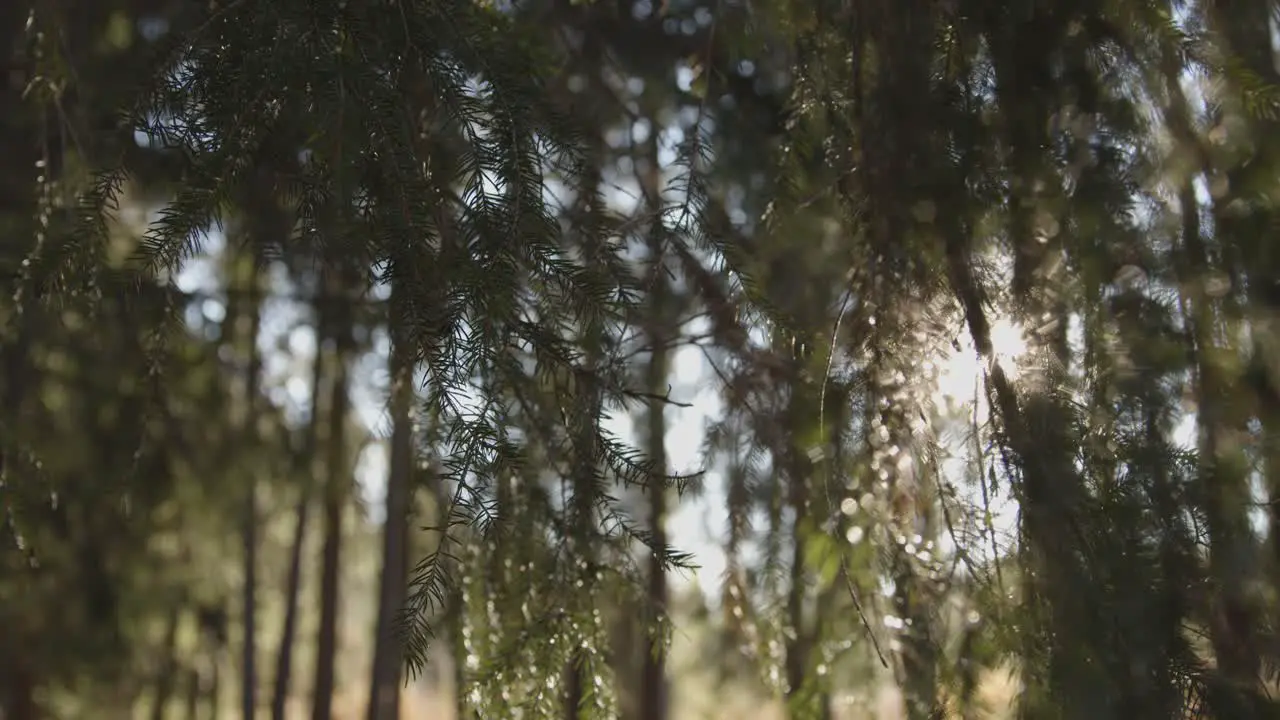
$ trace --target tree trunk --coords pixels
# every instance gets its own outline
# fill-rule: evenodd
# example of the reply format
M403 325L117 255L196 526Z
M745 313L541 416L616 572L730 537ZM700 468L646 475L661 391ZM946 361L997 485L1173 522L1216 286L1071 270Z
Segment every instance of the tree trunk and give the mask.
M1215 316L1212 299L1204 292L1205 277L1201 273L1210 266L1200 233L1199 206L1189 180L1180 196L1184 221L1180 284L1184 287L1191 310L1189 320L1195 354L1198 406L1200 481L1204 489L1204 509L1210 542L1209 569L1220 602L1210 622L1210 636L1220 671L1243 689L1255 685L1261 664L1254 644L1256 615L1247 590L1253 567L1252 536L1248 521L1247 459L1233 436L1235 422L1231 408L1223 402L1232 381L1221 366L1221 356L1232 349L1221 347L1214 337Z
M1220 246L1230 274L1247 276L1248 321L1254 345L1253 372L1262 432L1263 473L1271 501L1269 507L1272 583L1280 583L1280 481L1280 362L1277 357L1280 301L1280 257L1271 238L1278 219L1273 204L1256 202L1257 183L1274 181L1273 166L1279 150L1275 140L1280 123L1272 113L1260 113L1249 107L1227 107L1226 112L1245 118L1252 145L1227 174L1228 195L1215 201L1213 240ZM1214 572L1221 595L1220 623L1224 639L1214 644L1230 657L1219 656L1219 664L1230 668L1235 681L1255 688L1261 667L1257 637L1263 614L1262 599L1248 589L1259 577L1248 515L1250 501L1248 457L1235 448L1230 448L1237 459L1227 472L1240 477L1240 482L1220 490L1223 515L1219 520L1225 546L1219 554L1214 540L1211 556L1222 555L1221 573ZM1275 8L1268 0L1246 0L1234 3L1212 3L1209 25L1225 43L1225 50L1269 88L1280 82L1272 24ZM1222 403L1233 415L1230 428L1237 437L1244 435L1247 420L1233 404ZM1242 200L1248 212L1235 214L1228 208Z
M156 679L154 700L150 717L154 720L163 720L167 706L175 688L179 666L176 653L177 635L181 618L181 604L175 603L170 609L166 622L166 626L162 649L163 657L159 674Z
M666 617L668 602L667 580L663 557L657 552L651 552L648 570L648 596L650 624L641 680L640 720L665 720L668 710L668 693L665 656L665 634L658 625ZM649 489L650 507L650 529L654 546L664 552L668 543L665 530L666 510L666 495L665 476L667 464L664 439L666 428L664 415L665 403L660 400L652 400L648 409L648 459L652 464L654 475ZM666 391L666 350L655 350L649 366L650 392L660 396ZM655 348L665 341L654 338Z
M202 604L197 609L197 624L199 628L199 648L207 667L208 683L204 682L204 674L197 671L198 688L192 691L196 694L196 705L201 699L209 709L208 716L213 720L219 720L221 716L220 708L221 696L221 665L228 646L228 625L225 599L219 599L215 604Z
M243 595L242 698L242 713L245 720L253 720L256 714L257 698L257 646L256 642L257 608L256 604L257 584L259 506L258 501L258 479L255 468L249 468L243 522L242 539L245 568ZM252 278L251 310L253 314L246 342L249 354L249 361L246 373L246 400L249 413L245 423L246 435L252 435L256 429L260 364L257 341L261 320L260 300L258 294L259 279L254 266Z
M285 612L277 654L271 709L272 720L284 720L291 680L294 641L298 617L298 596L300 591L302 559L310 511L310 493L304 489L295 508L295 523L290 553L285 593Z
M20 660L8 667L8 675L2 686L5 692L3 699L3 720L38 720L41 716L35 697L36 683L34 675L28 666Z
M1210 542L1209 573L1219 597L1219 606L1209 622L1210 636L1220 671L1244 688L1256 683L1259 660L1252 643L1255 612L1246 590L1252 574L1252 535L1247 518L1249 498L1247 461L1241 448L1232 438L1233 430L1243 430L1239 410L1222 401L1235 382L1222 358L1234 355L1236 349L1216 338L1220 309L1205 288L1211 266L1201 227L1201 207L1194 190L1194 178L1213 166L1194 128L1187 99L1181 91L1178 60L1171 54L1164 59L1165 86L1172 99L1165 120L1179 146L1197 160L1194 170L1182 183L1179 195L1182 215L1181 247L1177 248L1175 266L1193 348L1201 486L1205 488L1203 505ZM1228 242L1240 231L1239 222L1222 209L1232 198L1214 200L1214 231ZM1238 183L1228 182L1228 188L1238 188Z
M1077 588L1090 576L1079 558L1083 550L1079 524L1086 498L1085 485L1074 461L1078 445L1072 407L1047 388L1062 388L1070 364L1065 303L1048 270L1071 243L1063 240L1069 223L1056 215L1064 206L1050 153L1049 126L1054 101L1043 83L1056 61L1047 46L1037 41L1063 20L1054 7L1038 6L1011 23L994 11L984 20L997 30L991 34L992 56L996 74L996 99L1009 151L1009 171L1014 179L1009 192L1008 234L1014 250L1012 293L1034 357L1046 359L1036 368L1039 375L1020 393L994 355L990 329L968 252L967 230L954 217L945 220L947 251L952 279L976 348L989 365L988 384L993 396L993 413L1019 468L1020 531L1027 565L1028 621L1022 636L1026 655L1044 671L1024 673L1029 682L1021 704L1023 713L1055 712L1062 717L1090 717L1106 704L1105 697L1117 688L1104 665L1079 650L1081 642L1097 646L1091 652L1112 662L1114 645L1097 645L1100 636L1080 638L1080 627L1097 626L1096 607L1082 600ZM951 178L957 198L965 198L964 177Z
M256 477L250 481L245 502L242 533L242 542L244 562L244 586L242 590L243 635L242 640L242 715L245 720L253 720L256 714L256 693L257 677L256 658L257 650L256 641L257 545L258 503Z
M807 597L808 584L805 580L806 524L809 507L809 496L807 464L801 455L803 451L795 447L787 447L787 453L792 456L785 461L790 470L782 478L787 485L788 503L794 513L791 542L792 548L786 606L787 624L791 631L785 649L786 698L793 713L799 712L799 703L805 682L809 660L808 630L804 622L804 604ZM800 375L796 372L790 383L792 396L788 412L793 421L803 422L802 418L809 418L808 409L798 395L802 394Z
M325 484L323 504L323 522L324 532L320 589L320 624L318 636L314 687L313 720L332 720L332 700L335 687L335 657L337 649L337 624L342 533L342 517L350 481L350 465L347 455L345 427L348 419L347 362L351 332L350 322L335 317L336 355L330 392L326 466L328 475ZM342 296L340 288L331 283L326 283L336 307Z
M567 482L572 492L568 513L572 527L569 545L580 565L579 585L582 589L574 609L589 607L598 590L593 571L588 570L597 559L595 548L597 543L596 505L598 498L597 475L600 463L599 449L596 443L602 396L595 377L603 352L603 327L589 323L580 330L579 341L582 352L581 368L583 381L576 389L574 415L568 431L572 439L572 470ZM581 240L584 265L598 267L606 250L599 242L594 232L604 224L599 213L604 204L600 195L603 179L601 167L606 155L602 135L598 132L590 137L575 210L585 218L586 231ZM565 686L561 715L567 720L581 718L587 688L587 653L576 648L563 669ZM599 36L587 32L583 46L582 57L588 79L588 89L599 91L602 80L600 73L603 50ZM583 637L571 637L562 640L577 644Z
M221 651L218 651L211 660L210 669L210 679L206 695L210 720L221 720L222 715L221 710Z
M564 672L565 690L563 700L563 720L580 720L584 697L584 682L581 651L574 653L573 659L567 665Z
M257 403L261 362L257 342L261 320L260 280L254 248L259 239L255 226L259 220L250 210L243 233L251 248L244 254L228 248L229 285L235 290L222 337L244 368L233 408L233 425L237 438L243 447L252 447L256 442ZM240 540L242 557L241 620L241 713L244 720L253 720L256 709L257 658L256 635L256 616L258 529L258 479L252 453L243 453L231 461L244 480L240 522Z
M202 684L202 678L200 673L195 667L187 668L185 675L185 696L184 700L185 718L189 720L198 720L198 713Z
M413 439L414 357L397 319L392 317L391 373L392 381L391 413L393 426L390 448L389 472L386 489L382 568L370 697L367 716L369 720L398 720L404 646L397 634L397 618L405 604L408 567L407 545L414 457Z
M665 441L665 396L668 390L669 362L668 338L670 293L665 262L664 235L661 223L661 196L659 151L656 133L651 133L646 143L646 171L642 176L645 198L651 207L653 227L649 234L650 274L648 340L651 352L647 369L647 389L651 396L646 412L647 434L646 450L652 469L649 490L649 523L654 547L664 553L667 545L666 522L666 476L668 471ZM651 551L648 570L649 627L645 628L648 639L641 674L640 699L640 720L665 720L668 713L668 690L666 674L665 637L660 625L667 613L668 595L665 560L660 553Z
M933 499L927 491L927 478L921 461L927 454L913 427L917 416L928 413L928 402L917 387L903 381L917 372L901 349L885 350L905 342L909 349L923 330L919 316L910 309L916 300L929 303L928 282L921 282L925 270L903 242L918 226L911 212L920 202L936 203L942 199L926 190L926 174L904 174L900 168L917 166L937 156L931 133L930 39L937 31L927 2L912 0L906 3L872 3L864 9L876 69L867 100L876 110L862 119L874 131L864 135L861 144L867 167L866 184L872 257L865 259L872 267L871 354L867 375L867 421L862 431L866 437L870 488L887 498L889 508L885 528L889 537L884 573L893 579L892 611L904 624L892 632L896 639L894 674L910 720L930 718L938 699L937 646L930 627L928 577L904 546L915 535L929 536Z
M291 681L294 642L298 618L298 596L300 592L303 554L309 521L316 467L314 457L318 442L322 415L320 397L324 369L323 348L327 332L323 309L317 308L317 342L311 382L311 413L302 447L298 448L295 463L295 471L302 484L295 512L295 524L290 553L285 598L285 615L278 647L272 701L272 720L284 720Z

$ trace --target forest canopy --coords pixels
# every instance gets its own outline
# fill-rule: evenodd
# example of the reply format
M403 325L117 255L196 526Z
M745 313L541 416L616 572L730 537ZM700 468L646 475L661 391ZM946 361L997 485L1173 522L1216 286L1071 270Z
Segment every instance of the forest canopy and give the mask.
M1274 0L5 0L0 14L0 547L0 720L120 718L564 718L1248 719L1280 717L1280 250L1280 76Z

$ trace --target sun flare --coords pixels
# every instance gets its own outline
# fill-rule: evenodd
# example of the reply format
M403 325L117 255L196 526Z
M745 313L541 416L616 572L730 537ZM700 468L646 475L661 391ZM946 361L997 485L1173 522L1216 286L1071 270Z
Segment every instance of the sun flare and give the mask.
M997 361L1014 365L1025 355L1028 349L1025 332L1019 325L1011 320L1003 318L997 320L993 325L991 331L993 350ZM1016 372L1016 367L1007 368L1007 372Z
M949 350L940 363L937 380L936 399L939 405L950 405L972 401L979 382L981 382L985 361L978 356L967 330L955 339L959 348ZM1010 318L997 318L991 325L991 335L994 357L1009 377L1016 378L1020 361L1028 349L1025 333L1021 327Z

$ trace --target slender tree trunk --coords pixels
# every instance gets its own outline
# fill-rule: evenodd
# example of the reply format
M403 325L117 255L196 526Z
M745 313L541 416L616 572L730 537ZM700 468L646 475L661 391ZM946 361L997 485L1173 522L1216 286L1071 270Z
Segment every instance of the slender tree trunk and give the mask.
M732 431L734 435L730 464L727 470L726 507L728 530L725 547L726 567L726 581L722 602L727 639L735 647L751 648L750 652L754 655L756 644L752 625L744 620L749 616L745 573L742 568L741 549L747 537L751 499L748 483L748 472L740 439L740 430L736 425ZM731 678L727 668L721 667L717 683L723 688Z
M7 668L8 675L2 686L5 691L2 708L4 720L38 720L41 716L35 697L37 685L34 674L25 662L16 661Z
M342 518L350 481L350 463L347 457L346 425L348 418L347 360L351 333L350 322L335 317L336 353L330 390L326 467L328 475L325 483L323 503L323 522L324 532L320 589L320 625L318 635L312 720L331 720L333 695L335 688L335 659L337 648L339 581L342 535ZM329 298L336 305L344 297L339 284L327 283Z
M819 436L828 448L827 455L820 464L817 476L831 492L825 493L824 516L834 519L836 537L845 540L851 525L849 516L839 507L844 496L839 490L846 487L849 470L847 462L846 439L854 426L849 420L853 403L850 390L842 384L827 380L828 384L822 401L823 413ZM848 607L853 602L844 577L835 577L819 594L811 644L818 646L821 652L823 641L832 635L836 623L843 613L851 611L858 614L858 606ZM817 711L819 720L832 720L835 716L833 689L828 677L823 677L817 689ZM840 572L850 584L856 582L853 569L846 564ZM828 663L830 657L824 654L819 656L821 662Z
M246 254L228 250L230 285L235 291L224 331L224 340L244 367L233 409L236 437L243 446L250 447L256 443L257 401L259 390L260 360L257 344L261 318L260 278L254 249L259 238L251 224L260 220L247 210L245 234L251 248ZM248 453L232 461L244 481L240 521L240 545L242 565L241 609L240 708L243 720L253 720L256 709L257 658L256 629L258 490L257 468L251 464L252 453Z
M25 98L29 80L38 70L28 52L29 34L24 28L34 7L29 3L12 1L0 4L0 56L7 60L7 76L0 80L0 106L9 109L0 114L0 156L11 171L0 174L0 217L7 221L20 218L34 219L36 177L58 167L49 156L49 144L39 142L42 135L48 137L46 113L39 113ZM19 309L23 311L0 340L0 401L12 416L19 417L31 382L29 376L31 357L29 350L32 326L37 317L28 303ZM21 513L21 494L7 485L5 471L12 475L13 469L7 466L6 452L13 449L14 439L0 437L0 496L5 516L1 519L10 548L20 551L24 544L15 517L15 508ZM18 225L10 237L33 236L32 229ZM36 164L42 162L46 169L39 170Z
M1223 352L1234 353L1234 348L1221 346L1214 332L1218 319L1213 300L1206 291L1206 281L1211 267L1201 228L1202 209L1193 189L1194 177L1213 165L1193 126L1187 100L1181 90L1178 59L1170 52L1164 59L1165 86L1172 99L1165 119L1176 141L1197 160L1194 172L1183 181L1179 199L1182 215L1182 243L1176 254L1176 267L1194 352L1201 486L1205 488L1204 507L1210 539L1210 571L1220 602L1210 621L1210 637L1221 672L1243 687L1251 687L1257 677L1258 657L1252 646L1255 611L1246 593L1253 560L1247 516L1248 494L1246 460L1231 438L1233 419L1228 417L1230 407L1222 402L1232 381L1222 363ZM1240 229L1238 222L1216 208L1229 202L1228 198L1215 200L1215 234L1228 244ZM1228 185L1234 191L1236 182Z
M923 412L923 398L896 401L881 413L890 435L886 450L900 449L901 455L888 454L880 459L880 466L889 473L893 500L895 532L899 535L890 550L890 573L894 580L893 613L906 625L899 630L901 669L900 686L904 696L909 720L927 720L933 717L938 703L938 642L934 636L933 611L939 601L935 587L928 578L929 568L920 566L915 552L919 544L933 540L936 530L935 496L936 480L923 452L918 452L919 443L913 436L910 415ZM893 394L912 397L911 389L895 388Z
M1025 674L1029 684L1021 706L1024 713L1052 712L1067 717L1091 717L1117 688L1106 668L1118 663L1111 644L1091 650L1108 659L1102 663L1079 651L1078 628L1099 623L1095 607L1082 600L1076 589L1088 576L1080 557L1085 551L1079 525L1086 497L1085 487L1074 460L1078 445L1072 408L1048 388L1062 387L1070 361L1064 300L1052 285L1050 269L1067 244L1063 239L1068 220L1061 216L1061 186L1050 155L1049 122L1053 100L1044 83L1057 61L1038 40L1065 21L1057 7L1037 6L1012 22L993 7L982 21L990 25L993 64L996 71L996 97L1009 150L1010 193L1008 233L1014 248L1012 292L1034 356L1046 359L1025 392L1018 393L1001 363L995 362L989 325L973 275L964 230L954 218L946 218L947 251L952 277L976 348L991 365L988 384L994 395L994 412L1020 470L1019 494L1029 597L1027 630L1023 634L1026 657L1043 672ZM964 178L953 178L956 197L965 198Z
M1245 428L1239 408L1224 402L1227 390L1238 382L1229 372L1236 349L1214 337L1219 319L1214 300L1205 290L1211 265L1201 226L1202 209L1194 189L1194 177L1211 172L1215 163L1194 127L1189 103L1180 86L1181 64L1176 54L1168 50L1162 60L1165 85L1170 101L1164 118L1180 151L1195 160L1193 169L1181 183L1182 241L1174 256L1184 313L1192 342L1199 436L1200 486L1205 489L1203 506L1210 538L1210 573L1218 595L1218 605L1210 620L1210 636L1220 671L1241 687L1253 687L1258 677L1259 658L1253 642L1259 612L1247 590L1254 573L1253 540L1248 521L1249 496L1247 458L1232 436ZM1228 248L1242 232L1252 234L1224 209L1234 196L1214 199L1214 239ZM1266 62L1255 69L1264 75L1274 74L1265 12L1261 16ZM1265 400L1262 413L1264 437L1270 441L1276 429L1268 421ZM1240 177L1228 172L1228 190L1234 194L1240 187ZM1264 446L1264 462L1270 467L1274 457L1272 446ZM1240 8L1257 10L1257 6L1246 2Z
M1210 636L1221 672L1243 687L1252 687L1258 679L1259 658L1254 645L1256 614L1247 592L1253 564L1252 537L1247 518L1248 498L1246 461L1232 437L1232 420L1224 403L1230 382L1220 364L1224 350L1214 338L1215 318L1211 300L1204 290L1203 269L1210 267L1200 230L1200 209L1189 181L1179 199L1183 206L1183 255L1180 279L1191 310L1189 321L1195 352L1197 381L1200 470L1210 547L1209 569L1220 601L1210 624Z
M651 133L645 149L644 193L652 214L648 251L650 256L649 320L647 334L651 352L647 369L647 388L652 397L648 404L646 416L646 451L653 470L649 488L649 520L654 546L665 552L667 544L666 523L667 469L665 403L662 399L668 392L669 362L668 338L670 294L665 260L664 233L660 218L661 208L660 166L657 133ZM651 551L648 570L648 595L650 627L646 628L648 640L641 673L640 699L640 720L665 720L668 712L665 635L659 626L666 616L668 601L667 579L663 556Z
M566 667L564 673L565 690L563 700L563 720L580 720L584 697L584 685L585 679L581 668L582 656L580 651L575 651L573 658Z
M218 651L211 659L210 676L206 697L210 720L221 720L221 670L222 652Z
M804 608L808 586L805 580L806 523L809 507L808 473L804 471L806 463L801 458L799 449L792 447L787 450L792 456L788 461L791 471L785 475L788 491L788 502L794 514L791 542L792 550L786 606L787 624L791 632L785 651L786 696L793 713L798 711L796 703L805 684L809 655L808 632L804 622ZM795 422L808 415L800 407L802 400L794 395L802 393L800 385L803 381L796 372L790 385L793 396L789 413Z
M202 677L198 669L189 666L184 673L185 679L184 715L187 720L198 720L198 714L202 685Z
M602 356L603 328L595 326L581 328L580 341L583 352L581 366L583 382L578 386L574 416L571 428L573 462L572 475L568 480L572 493L570 515L573 529L570 544L583 569L581 576L582 597L574 604L579 608L587 605L596 594L595 574L587 570L596 560L595 547L598 535L596 523L597 479L600 459L596 439L602 399L595 375ZM603 225L600 210L605 204L600 195L603 177L601 167L606 155L603 139L598 131L590 138L575 211L583 217L581 241L585 265L598 267L606 250L598 241ZM561 716L567 720L576 720L581 717L586 694L587 653L575 648L563 671L565 687ZM599 36L587 31L582 56L588 79L589 96L600 91L603 50ZM563 638L569 642L579 643L581 638Z
M925 569L918 566L913 546L933 537L934 499L930 490L933 483L912 427L912 418L923 412L924 402L913 387L905 387L895 379L910 371L895 357L888 357L877 349L873 354L871 382L876 386L868 403L876 408L868 431L871 450L870 467L889 492L891 514L887 572L893 581L892 614L905 623L895 633L898 640L896 675L909 720L928 720L936 710L938 688L937 643L933 635L931 609L935 606L936 598ZM884 304L886 312L877 314L876 330L888 332L888 337L908 335L914 328L910 314L895 312Z
M200 652L207 670L207 682L204 681L206 674L197 670L199 686L196 692L198 705L201 700L208 709L208 716L213 720L220 720L221 684L221 666L228 648L228 625L225 598L211 605L202 605L197 608L197 624L199 628Z
M396 720L399 716L403 644L397 634L397 618L405 604L408 567L407 547L414 455L413 441L414 357L397 317L392 316L391 372L392 382L391 399L392 433L386 495L383 546L383 559L370 697L367 720Z
M1263 475L1266 480L1269 504L1267 509L1268 521L1267 539L1269 556L1267 560L1273 585L1280 591L1280 371L1262 365L1268 360L1255 360L1258 366L1254 372L1259 386L1256 391L1260 399L1260 417L1263 433ZM1274 340L1277 336L1275 322L1272 328L1267 329L1272 339L1266 342L1255 341L1255 358L1280 358L1280 353L1271 349L1277 347Z
M785 659L786 695L789 705L796 702L804 688L809 644L803 616L803 610L807 584L804 579L804 554L806 544L802 538L803 520L798 520L793 527L792 540L792 555L790 567L786 608L787 622L792 634L786 645ZM804 494L792 487L791 494L793 509ZM792 481L793 486L800 482Z
M295 523L291 545L285 593L285 612L277 654L271 708L271 720L284 720L291 681L293 650L298 618L298 597L300 589L303 551L309 519L311 499L309 490L303 489L294 511Z
M300 494L295 511L295 524L290 553L285 598L285 615L278 647L271 710L273 720L284 720L291 681L294 643L298 619L298 597L300 592L304 549L310 517L316 466L314 455L317 447L323 415L320 399L324 369L323 350L328 331L322 302L317 307L316 331L317 335L316 353L313 363L311 385L311 412L302 446L298 448L294 465L297 476L301 483Z
M901 631L902 677L900 683L905 698L909 720L927 720L933 716L937 706L937 654L935 641L931 636L931 612L933 600L928 591L927 581L912 564L911 557L900 548L895 548L892 569L895 585L893 601L895 615L911 624Z
M866 164L865 189L869 211L870 256L873 314L869 318L872 350L869 366L866 435L871 487L887 495L889 505L887 562L884 570L893 580L892 611L904 624L897 629L894 671L909 720L923 720L933 715L938 694L937 648L928 611L932 597L928 579L904 545L930 533L932 510L927 473L922 466L924 444L915 437L914 420L928 408L918 388L903 381L917 372L902 350L886 351L889 347L911 347L922 330L915 307L933 302L923 268L903 238L932 231L913 217L917 205L942 201L936 193L922 191L930 182L927 169L916 175L902 173L902 168L927 164L938 152L930 146L933 138L929 58L935 15L924 1L911 0L905 3L871 3L861 11L875 67L867 99L875 111L866 111L861 121L873 131L862 136L861 148Z
M324 534L321 564L320 601L320 623L318 635L314 688L313 720L330 720L332 716L332 701L335 688L335 662L337 649L339 581L342 535L342 519L346 489L337 485L347 483L344 470L331 467L323 504L323 520ZM345 392L341 392L344 399L336 402L331 412L334 417L331 429L345 421L345 413L339 417L339 408L345 411ZM335 444L345 442L344 434L339 431L336 438L331 435L330 443ZM342 451L331 451L331 458ZM345 372L339 372L341 379L345 380ZM334 390L335 400L340 393Z
M1253 139L1246 156L1236 158L1237 163L1227 174L1228 195L1214 202L1225 210L1216 212L1213 236L1233 274L1247 277L1248 318L1253 345L1252 380L1258 406L1257 417L1262 427L1262 472L1269 496L1268 566L1273 587L1280 587L1280 353L1280 254L1271 238L1279 218L1273 204L1256 202L1257 183L1274 181L1273 166L1280 149L1275 139L1280 131L1280 120L1272 114L1237 106L1226 111L1247 120L1247 131ZM1270 88L1280 83L1273 29L1275 5L1267 0L1245 0L1237 3L1213 2L1209 10L1211 29L1220 31L1226 51ZM1246 588L1255 578L1240 577L1234 589L1223 588L1224 597L1224 626L1237 626L1228 632L1236 636L1233 665L1239 666L1239 673L1252 672L1255 679L1260 662L1255 649L1240 644L1257 637L1256 627L1264 612L1259 598L1251 597ZM1244 539L1252 540L1245 521L1237 532L1242 536L1237 552L1243 551ZM1243 199L1246 212L1238 215L1225 209ZM1246 504L1248 490L1235 492ZM1223 518L1224 522L1236 522L1236 518Z
M245 720L253 720L256 714L257 700L257 604L258 527L259 519L257 468L249 468L243 521L242 538L245 568L242 604L243 621L242 660L242 714ZM257 343L261 320L261 303L258 290L260 284L255 258L251 267L251 320L245 341L249 360L246 372L246 408L248 415L245 419L246 435L251 436L256 429L260 368L261 361Z
M453 706L455 718L469 718L466 689L467 677L465 640L464 636L465 624L465 616L468 610L463 601L465 595L459 590L455 590L450 597L452 607L457 609L452 613L452 622L450 627L453 692Z
M257 623L257 532L258 518L257 481L255 476L250 481L245 502L242 533L242 542L244 562L244 586L242 590L243 635L242 640L242 715L245 720L253 720L256 714L257 694L257 647L256 643Z
M666 616L668 601L667 581L663 558L655 552L650 554L648 572L648 600L650 608L651 627L647 628L649 640L642 670L640 705L640 720L665 720L668 709L668 687L666 675L665 635L657 624ZM648 456L655 473L649 490L650 506L650 529L655 547L665 549L667 542L665 527L666 515L665 478L657 476L666 472L665 432L667 427L664 418L665 402L653 400L648 409ZM666 350L655 350L649 366L650 392L660 395L666 391ZM662 342L655 338L655 348Z
M160 671L155 684L155 694L150 717L154 720L163 720L167 706L175 689L179 668L177 654L177 637L181 619L182 604L176 603L169 609L162 649L162 661Z

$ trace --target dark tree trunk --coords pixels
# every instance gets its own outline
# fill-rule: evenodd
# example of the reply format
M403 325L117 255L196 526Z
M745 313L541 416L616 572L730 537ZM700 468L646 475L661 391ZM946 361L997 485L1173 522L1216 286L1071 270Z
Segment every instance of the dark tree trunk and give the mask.
M295 524L291 547L285 594L285 614L277 654L271 708L271 720L284 720L291 681L293 649L298 617L298 598L301 582L302 559L310 511L310 493L304 489L295 509Z
M155 684L155 695L150 716L153 720L163 720L167 706L175 689L179 669L176 651L177 636L181 618L182 605L175 603L170 609L166 622L166 627L162 649L163 657L161 668Z
M257 596L258 534L259 512L257 467L247 467L241 534L244 571L241 602L242 623L241 672L241 712L244 720L255 720L257 700ZM261 319L260 279L258 275L256 258L249 258L249 268L245 271L248 287L247 328L239 339L248 362L245 373L241 433L244 442L251 444L255 442L256 414L261 359L257 345Z
M253 720L256 713L257 681L256 646L257 542L257 519L258 511L256 482L251 482L245 503L242 536L245 570L242 600L243 624L241 680L242 684L241 709L244 720Z
M584 701L584 681L582 665L582 658L580 653L575 653L573 658L565 669L565 689L563 701L563 720L579 720L581 716L580 712Z
M666 522L666 486L667 462L665 442L665 401L661 400L668 392L669 358L667 330L671 295L664 263L664 234L657 218L661 217L659 148L656 134L651 134L645 146L646 166L641 181L655 221L650 233L648 250L651 263L648 342L652 350L647 369L647 390L652 396L647 409L647 455L653 469L649 490L649 523L655 547L664 552L667 545ZM648 570L648 600L650 608L646 648L641 674L640 698L640 720L665 720L668 713L668 691L666 673L665 638L658 625L666 615L668 600L667 580L663 556L651 551Z
M323 522L324 532L320 589L320 625L318 635L312 720L331 720L333 695L335 687L335 657L337 649L337 626L342 535L342 517L350 482L350 464L347 457L347 439L345 430L349 406L346 365L351 341L351 328L349 319L335 317L336 358L330 392L326 466L328 475L325 484L323 504ZM336 309L346 287L340 282L327 284Z
M392 326L392 386L391 412L393 424L384 523L383 558L368 720L398 720L404 645L397 635L397 618L405 603L408 567L407 544L414 456L413 439L413 354L399 327Z
M202 677L198 670L194 668L188 668L185 674L185 696L184 700L185 718L188 720L198 720L198 713L202 684Z
M284 720L291 681L294 643L298 618L298 598L301 586L302 562L311 508L315 469L314 454L317 448L322 416L320 397L324 367L322 355L327 329L323 309L319 308L316 326L319 339L312 369L311 392L311 414L302 446L298 448L294 466L302 485L295 513L295 524L290 554L285 599L285 615L277 655L271 710L273 720Z
M8 677L3 680L3 687L5 692L3 700L4 720L38 720L41 716L35 697L37 684L34 674L26 664L20 661L14 663L8 669Z
M789 583L786 606L787 622L794 634L786 644L785 659L786 694L789 704L801 691L805 681L808 650L807 635L803 620L803 606L807 585L804 579L805 542L802 536L802 527L808 506L806 477L794 475L786 479L789 484L789 503L795 513L795 521L792 536L792 555L789 574Z
M335 677L335 657L337 649L337 634L338 592L341 552L342 518L345 492L335 485L345 482L345 478L331 478L326 489L323 510L324 534L321 565L320 602L320 623L318 635L314 691L313 720L331 720ZM338 438L329 440L335 444L345 441L340 432ZM330 467L331 475L341 475L343 471ZM335 419L334 424L338 425L343 421ZM337 417L338 412L335 408L332 413Z
M222 715L221 710L221 651L219 651L211 664L210 675L210 679L206 695L210 720L220 720Z

